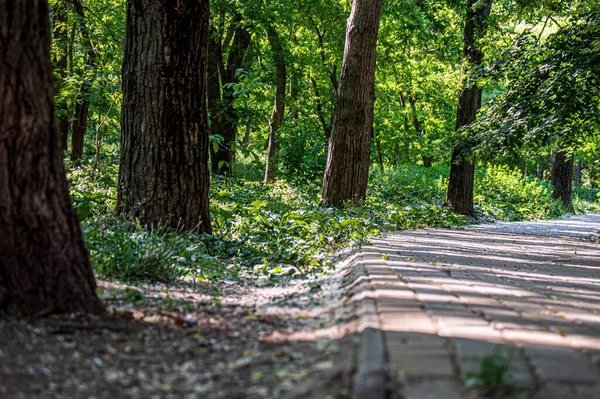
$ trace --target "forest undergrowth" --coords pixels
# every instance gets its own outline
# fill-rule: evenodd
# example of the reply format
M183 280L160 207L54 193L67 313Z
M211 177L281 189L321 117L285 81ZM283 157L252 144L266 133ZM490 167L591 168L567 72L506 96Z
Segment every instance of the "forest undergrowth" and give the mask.
M418 166L399 166L383 170L373 169L366 201L361 205L350 205L341 211L320 204L320 178L298 181L281 179L274 184L262 183L261 169L252 164L238 165L232 178L217 178L212 181L210 200L214 234L210 236L158 226L148 228L133 220L125 220L114 215L118 165L107 160L95 167L85 165L70 169L69 178L73 200L80 216L95 273L105 278L131 282L158 282L236 280L250 275L255 285L277 285L296 277L322 272L332 267L335 254L342 249L357 245L373 237L401 230L432 227L455 228L479 222L537 220L556 218L568 213L600 213L599 190L574 188L573 209L566 209L557 201L551 200L551 184L532 178L524 178L521 172L502 166L486 166L478 168L475 180L476 219L471 219L455 214L443 205L447 186L448 167L440 165L429 168Z

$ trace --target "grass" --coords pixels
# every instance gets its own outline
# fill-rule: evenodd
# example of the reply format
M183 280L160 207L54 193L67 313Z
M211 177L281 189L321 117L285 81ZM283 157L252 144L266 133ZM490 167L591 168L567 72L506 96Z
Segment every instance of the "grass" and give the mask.
M497 345L492 352L485 355L480 362L479 371L473 372L467 374L464 382L467 387L478 388L485 396L492 397L513 392L515 388L512 382L508 379L508 374L511 368L512 354L506 351L501 347Z
M331 255L338 249L365 241L370 237L399 230L432 227L460 227L470 222L467 218L454 214L443 205L447 183L447 168L442 166L430 168L403 166L382 172L377 169L372 170L367 200L361 205L351 205L345 210L330 209L320 203L320 181L304 183L281 180L271 186L260 182L260 174L255 165L237 165L235 177L229 179L215 178L211 183L211 209L214 237L189 233L182 234L167 228L146 228L132 222L117 218L109 212L114 208L116 195L117 164L104 163L95 170L91 167L79 167L70 172L71 192L83 223L85 237L96 273L107 277L130 281L153 281L172 282L185 278L200 280L237 279L241 274L251 273L259 277L263 284L276 284L291 277L323 271L330 266ZM533 180L524 181L519 173L500 167L479 168L476 176L475 201L478 218L489 220L524 220L552 218L566 212L558 203L550 199L550 189L546 184ZM581 190L575 194L575 210L598 210L599 204L590 200L598 192Z

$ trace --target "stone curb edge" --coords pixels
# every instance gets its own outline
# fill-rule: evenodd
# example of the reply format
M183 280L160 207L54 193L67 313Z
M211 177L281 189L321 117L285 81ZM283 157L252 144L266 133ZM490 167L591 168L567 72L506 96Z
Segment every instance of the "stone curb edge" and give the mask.
M359 253L353 261L352 274L353 283L362 279L363 292L370 291L371 295L364 296L357 304L355 312L358 319L358 330L360 334L360 341L357 362L358 366L354 377L352 399L386 399L386 383L387 375L384 337L382 332L377 309L376 295L371 283L365 266Z

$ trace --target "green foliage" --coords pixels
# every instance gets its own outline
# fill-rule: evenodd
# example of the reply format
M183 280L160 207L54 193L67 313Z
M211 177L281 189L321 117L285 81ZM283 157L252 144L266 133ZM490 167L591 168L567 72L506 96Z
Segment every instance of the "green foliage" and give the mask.
M501 393L509 393L514 390L514 386L508 379L508 373L511 369L512 353L505 350L501 347L497 345L492 352L487 354L482 358L478 372L468 373L465 380L465 384L469 387L476 387L484 390L486 394L490 396Z
M540 144L548 144L557 139L565 146L578 146L598 132L600 124L600 62L600 43L598 39L600 31L600 10L595 2L589 7L577 11L544 42L540 44L540 35L534 36L528 32L519 37L509 49L490 68L493 74L504 76L506 81L506 91L492 101L484 111L475 128L481 146L487 150L514 151L522 147L525 142L535 148Z
M125 280L174 281L184 278L195 279L235 278L241 273L258 273L266 283L274 283L288 277L317 272L327 267L332 253L342 247L359 243L379 234L404 229L463 226L469 221L444 207L448 174L447 161L453 142L458 91L460 84L464 1L402 0L386 4L378 36L375 93L374 137L385 168L372 170L367 200L362 205L350 205L344 210L331 209L320 204L321 184L344 46L345 23L351 2L338 0L268 1L211 0L211 27L229 48L236 25L246 27L251 34L251 45L233 83L228 84L239 121L238 138L248 132L248 145L233 144L236 153L232 177L211 179L211 209L215 235L210 237L163 228L148 229L111 215L115 206L119 155L120 74L125 27L125 0L81 1L86 17L81 20L71 3L51 0L52 16L55 32L67 32L69 37L52 41L57 103L65 105L58 112L72 116L85 84L90 103L84 159L78 166L67 163L72 197L82 222L96 273ZM598 131L598 18L593 5L569 8L559 0L535 2L495 2L487 35L479 40L485 54L484 69L468 77L485 85L484 96L492 100L476 130L487 147L483 157L503 166L477 168L475 191L477 217L492 220L523 220L551 218L566 211L550 198L550 188L547 182L524 178L521 170L532 171L537 157L547 159L549 147L538 149L543 138L582 137L576 156L583 158L582 185L574 190L574 212L600 212L596 188L600 183L599 143L588 133ZM286 112L280 131L279 180L275 185L263 185L265 144L275 85L273 53L264 30L273 25L284 44L289 79ZM101 120L99 165L95 165L95 134ZM90 42L97 55L94 66L88 63ZM426 157L437 163L433 168L419 167ZM224 139L216 134L210 136L213 148ZM68 65L58 65L66 56Z
M195 280L210 279L217 275L221 276L226 274L229 269L225 269L221 261L207 254L203 238L194 234L178 234L176 231L164 228L148 229L135 224L109 216L102 218L93 218L90 223L84 224L83 229L90 256L95 272L106 277L129 281L174 282L183 278L189 277ZM235 276L234 270L231 276Z
M167 228L145 228L132 221L119 220L112 213L115 203L117 167L107 159L96 168L85 165L74 169L69 175L73 199L83 221L83 229L95 272L104 276L129 281L153 281L174 282L183 278L193 280L236 279L240 273L257 275L261 284L275 284L291 277L321 272L330 265L330 255L340 248L359 243L379 234L405 229L433 227L458 227L468 223L468 219L453 213L444 204L448 171L447 167L400 166L383 172L378 169L372 171L367 200L361 205L350 204L343 210L329 208L320 204L320 181L301 180L288 182L280 179L276 184L262 184L262 169L251 163L238 165L233 177L214 179L211 189L211 208L214 236L183 233ZM524 180L520 174L505 167L480 168L476 178L476 192L477 210L480 217L495 220L516 220L541 219L556 216L565 210L550 199L550 188L542 182ZM599 209L600 205L589 200L599 192L581 188L576 191L575 210Z
M97 167L90 162L84 163L74 167L69 161L65 161L68 172L68 178L72 200L79 216L82 221L92 216L97 216L109 213L114 209L116 203L118 174L118 163L109 162L108 158L105 162L101 162Z
M492 166L485 169L477 170L474 199L476 206L477 213L486 219L511 221L545 219L556 217L565 212L560 203L551 199L551 187L536 180L523 179L522 173L517 170L511 170L505 166Z

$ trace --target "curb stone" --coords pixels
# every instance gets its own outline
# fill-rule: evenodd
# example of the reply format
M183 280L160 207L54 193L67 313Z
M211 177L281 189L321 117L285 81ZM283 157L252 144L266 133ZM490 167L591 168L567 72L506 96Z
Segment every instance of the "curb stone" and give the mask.
M361 334L358 355L358 368L354 378L352 399L386 399L386 382L387 378L386 365L385 345L376 305L375 294L370 282L368 273L363 263L358 259L353 261L354 265L352 274L354 282L361 278L365 279L365 290L372 292L373 296L364 298L357 304L358 330Z

